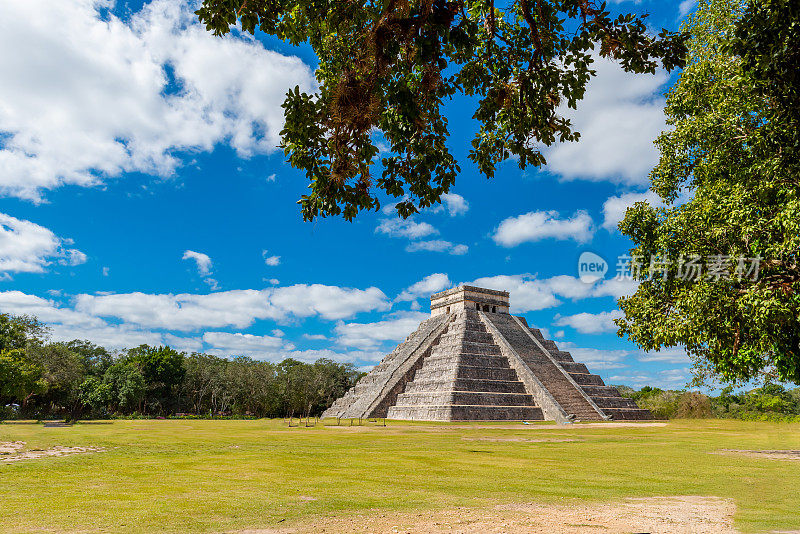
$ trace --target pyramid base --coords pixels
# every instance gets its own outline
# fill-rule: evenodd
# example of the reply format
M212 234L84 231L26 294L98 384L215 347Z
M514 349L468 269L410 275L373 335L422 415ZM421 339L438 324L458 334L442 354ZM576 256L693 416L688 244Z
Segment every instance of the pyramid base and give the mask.
M414 406L394 406L388 409L387 418L401 420L434 421L538 421L545 419L541 408L533 406L494 406L472 405L416 405Z

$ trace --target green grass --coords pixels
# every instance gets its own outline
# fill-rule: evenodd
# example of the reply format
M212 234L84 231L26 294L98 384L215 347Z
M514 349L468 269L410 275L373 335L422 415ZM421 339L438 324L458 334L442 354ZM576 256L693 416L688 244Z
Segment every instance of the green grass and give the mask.
M105 446L107 452L0 464L0 531L207 532L285 525L329 514L356 513L372 509L405 511L520 502L569 502L573 499L602 501L634 496L707 495L734 499L737 506L736 526L744 531L800 529L800 462L708 454L718 449L800 449L800 424L712 420L671 422L667 427L588 428L577 425L563 431L538 430L522 425L509 430L486 424L411 424L389 421L388 426L289 428L280 420L236 421L139 420L97 424L80 424L67 428L47 428L34 424L0 424L0 441L25 440L28 449L54 446ZM573 442L484 441L469 438L578 439Z

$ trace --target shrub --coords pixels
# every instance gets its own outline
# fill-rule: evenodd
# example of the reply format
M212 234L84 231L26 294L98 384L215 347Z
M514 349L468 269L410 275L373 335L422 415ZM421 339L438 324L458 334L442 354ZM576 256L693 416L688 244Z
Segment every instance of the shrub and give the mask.
M709 418L712 414L711 401L709 397L698 392L684 392L677 400L677 407L674 416L677 418Z

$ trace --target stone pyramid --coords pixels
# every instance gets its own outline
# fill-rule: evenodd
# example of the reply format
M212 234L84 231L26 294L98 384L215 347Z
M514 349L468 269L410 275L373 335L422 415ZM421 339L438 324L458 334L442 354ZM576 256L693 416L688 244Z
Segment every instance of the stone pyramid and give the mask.
M623 398L614 387L605 385L600 376L590 373L584 364L574 362L569 352L559 350L553 341L544 339L539 329L529 327L524 318L509 315L509 292L462 286L431 296L431 317L326 411L322 417L364 418L383 417L394 419L446 421L467 420L597 420L652 419L650 412L637 406L631 399Z

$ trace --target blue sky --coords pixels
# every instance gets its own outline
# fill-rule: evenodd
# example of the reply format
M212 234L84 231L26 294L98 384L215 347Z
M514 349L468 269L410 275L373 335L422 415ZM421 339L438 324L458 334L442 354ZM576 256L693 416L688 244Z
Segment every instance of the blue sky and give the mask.
M548 167L521 172L512 161L503 165L492 181L480 176L466 156L475 126L472 101L459 96L445 108L452 132L450 145L463 170L444 205L402 222L392 212L364 213L351 223L332 218L304 224L295 201L306 191L306 178L286 164L276 146L283 119L280 104L288 87L313 88L313 52L266 38L213 38L195 23L187 4L173 0L118 4L97 0L10 0L0 5L0 197L0 311L34 314L52 326L53 339L86 338L112 348L165 343L184 350L267 359L328 357L367 368L409 334L428 313L428 294L463 282L510 290L513 313L522 315L609 382L680 387L687 381L689 361L679 348L648 355L615 335L616 297L632 290L631 284L613 281L616 260L630 245L614 227L628 204L653 197L647 193L647 173L658 157L652 141L664 127L663 96L676 75L629 75L607 62L597 61L598 74L579 109L567 112L582 133L582 142L547 149ZM620 2L618 8L650 13L652 27L675 29L693 3ZM577 279L577 258L589 250L610 262L607 279L588 284Z

